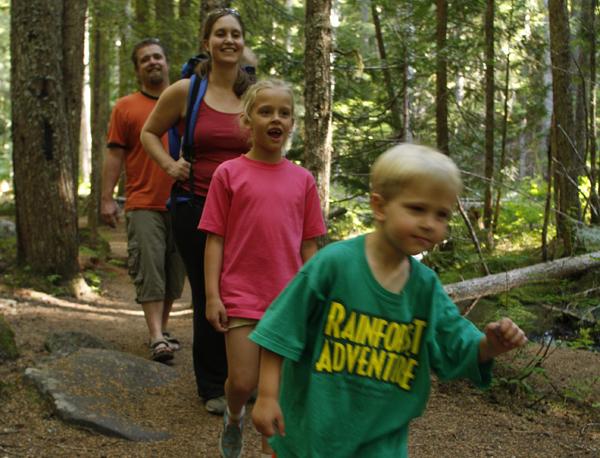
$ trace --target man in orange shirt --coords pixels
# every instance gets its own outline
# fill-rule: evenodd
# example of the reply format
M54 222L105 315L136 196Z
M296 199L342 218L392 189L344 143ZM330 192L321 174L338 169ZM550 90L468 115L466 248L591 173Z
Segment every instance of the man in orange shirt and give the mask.
M167 54L158 39L149 38L140 42L133 48L132 59L140 87L139 91L119 99L112 111L102 178L101 214L103 219L108 225L115 227L118 217L118 206L112 196L123 165L125 166L126 184L125 188L126 200L125 206L128 242L128 262L129 272L136 289L136 301L142 305L149 333L151 356L154 361L165 362L173 359L173 352L179 348L179 342L165 330L174 300L180 297L185 277L185 270L176 248L172 232L170 216L166 206L173 181L145 152L139 139L141 130L147 118L153 109L159 96L169 85Z

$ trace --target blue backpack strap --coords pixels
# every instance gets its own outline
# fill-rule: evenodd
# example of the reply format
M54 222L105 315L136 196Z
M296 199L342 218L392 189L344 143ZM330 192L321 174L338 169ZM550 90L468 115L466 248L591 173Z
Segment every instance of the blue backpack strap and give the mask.
M181 141L179 133L177 126L172 126L168 131L168 143L170 156L176 161L178 160L180 155Z
M190 77L190 88L188 92L188 100L185 130L183 138L183 146L186 159L191 161L193 153L192 149L194 134L199 108L207 89L208 82L206 78L201 79L195 74Z

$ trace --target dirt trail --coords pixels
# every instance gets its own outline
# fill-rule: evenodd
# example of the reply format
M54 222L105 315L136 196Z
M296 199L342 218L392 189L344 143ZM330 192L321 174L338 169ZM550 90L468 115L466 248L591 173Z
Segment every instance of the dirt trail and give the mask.
M47 335L58 330L73 330L87 332L113 344L120 350L144 357L148 355L146 329L139 306L133 302L133 290L125 269L108 263L98 267L103 280L102 301L80 310L59 302L43 305L35 301L21 301L0 310L14 329L21 356L16 362L0 365L0 457L51 457L62 456L103 457L142 456L187 457L215 457L221 418L206 413L195 391L191 358L191 317L189 289L176 305L170 328L184 344L173 365L179 377L170 389L153 392L152 415L143 421L146 426L170 432L174 438L161 442L140 444L102 436L65 425L51 414L48 406L22 380L23 370L48 355L42 346ZM435 384L425 417L416 420L411 428L410 453L415 457L600 457L600 354L559 348L547 360L544 372L533 381L535 396L520 395L519 384L514 395L493 391L492 395L478 391L465 383ZM102 230L110 241L114 257L123 259L126 255L125 231L121 225L116 231ZM245 457L258 457L259 437L248 421L245 431ZM568 390L585 405L596 403L597 407L584 409L572 402L560 402L560 394ZM524 366L529 358L500 362L500 366ZM537 397L546 397L537 403L531 400ZM1 296L7 300L9 294L5 291ZM537 350L532 344L529 355Z

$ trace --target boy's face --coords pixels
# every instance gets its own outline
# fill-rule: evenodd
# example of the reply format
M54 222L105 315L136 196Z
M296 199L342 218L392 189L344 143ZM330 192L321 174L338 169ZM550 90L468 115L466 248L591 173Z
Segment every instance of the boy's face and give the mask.
M442 241L446 234L448 224L456 199L456 195L446 189L424 183L413 183L406 190L387 200L377 193L371 194L371 203L375 218L380 223L379 228L388 243L404 255L414 255L429 250L436 244Z

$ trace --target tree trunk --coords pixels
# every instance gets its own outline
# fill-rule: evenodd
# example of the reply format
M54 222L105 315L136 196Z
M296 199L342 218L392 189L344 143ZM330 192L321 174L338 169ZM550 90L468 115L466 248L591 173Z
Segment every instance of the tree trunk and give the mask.
M580 220L580 205L578 195L578 178L580 168L572 145L573 137L573 111L570 69L570 44L569 19L565 0L549 0L550 39L552 68L552 80L554 120L553 125L554 132L552 146L553 158L556 162L555 167L555 193L557 193L557 238L562 241L563 255L572 255L577 245L577 224Z
M71 139L69 143L73 159L73 176L74 184L73 188L77 198L77 193L79 181L79 151L83 86L83 74L84 66L83 62L84 52L83 48L87 5L87 0L65 0L63 20L62 39L65 47L63 51L64 58L62 71L67 85L65 89L66 112Z
M304 64L305 78L305 165L313 174L316 180L323 213L327 219L329 208L329 186L332 146L331 110L332 106L331 83L331 61L332 33L330 21L331 5L331 0L307 0L306 7L305 52L305 60Z
M91 185L87 214L90 238L93 245L97 239L98 232L101 191L101 173L106 141L107 126L109 119L109 113L110 109L108 96L110 79L110 31L109 17L98 1L93 9L90 44L91 48L90 54L91 104L92 146L92 164L90 181Z
M589 43L589 66L590 72L589 76L590 82L588 118L589 125L587 142L589 153L590 166L591 196L590 202L592 207L591 220L592 224L600 224L600 199L599 195L600 191L598 187L599 183L599 167L597 155L596 139L597 135L596 120L596 105L597 93L595 89L596 85L597 72L596 67L596 34L595 23L597 0L587 0L585 3L585 10L584 17L586 22L585 37Z
M537 281L564 278L594 268L600 267L600 251L575 257L558 259L559 260L534 265L506 272L468 280L456 283L445 285L445 290L453 300L457 302L505 292L513 288Z
M436 143L438 149L446 154L449 154L448 135L448 110L447 67L447 51L446 47L447 35L447 0L436 0L437 29L436 36Z
M388 101L390 108L390 123L394 132L393 135L396 138L400 137L402 127L401 124L401 117L397 94L395 92L391 73L388 64L384 40L376 2L372 0L371 3L371 9L377 45L381 62L383 75L388 97Z
M121 16L117 33L120 43L118 50L118 63L119 67L118 78L118 97L122 97L132 92L135 86L135 76L131 59L132 43L132 24L134 20L131 7L128 0L121 5Z
M504 103L502 123L501 140L500 161L497 174L496 197L492 222L491 229L492 234L496 232L498 222L500 213L501 205L502 188L504 179L504 170L506 166L506 147L508 123L509 103L510 61L510 54L507 54L506 58L506 62L504 86L503 92L504 96Z
M80 72L70 72L67 76L64 69L70 59L79 54L72 43L65 43L63 34L57 32L65 29L66 8L74 6L68 1L31 0L27 2L12 0L11 5L11 90L14 182L16 208L18 260L40 273L58 273L67 281L78 274L78 246L74 175L72 117L66 115L74 102L66 100L75 93L71 87L80 87L81 83L69 80L83 77ZM71 37L79 35L73 30L67 33Z
M486 6L484 32L485 36L485 140L484 144L485 156L484 174L485 178L485 184L483 214L483 218L484 228L486 232L486 245L489 251L493 248L493 237L492 224L493 210L492 206L494 163L494 98L495 94L494 71L494 7L495 9L494 0L487 0Z

